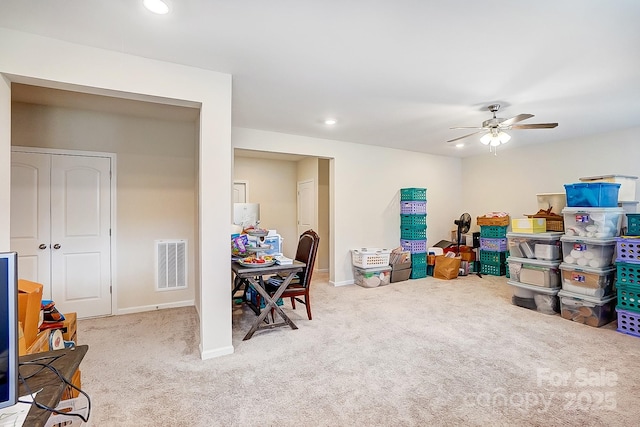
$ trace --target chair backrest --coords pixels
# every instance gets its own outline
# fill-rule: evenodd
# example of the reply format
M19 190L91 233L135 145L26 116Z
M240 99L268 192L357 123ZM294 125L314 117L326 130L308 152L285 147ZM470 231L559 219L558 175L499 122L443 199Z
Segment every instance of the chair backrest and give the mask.
M306 263L306 267L299 275L301 285L305 287L309 286L314 267L319 241L320 240L318 234L312 230L307 230L300 236L297 248L295 260Z

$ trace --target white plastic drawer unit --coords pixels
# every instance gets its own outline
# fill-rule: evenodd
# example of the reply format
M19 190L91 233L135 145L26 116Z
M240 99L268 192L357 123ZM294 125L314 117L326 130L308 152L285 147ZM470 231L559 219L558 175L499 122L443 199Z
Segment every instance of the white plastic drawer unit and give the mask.
M511 256L521 258L537 259L551 261L562 260L562 246L560 240L563 235L563 232L547 232L545 233L537 233L533 234L525 233L507 233L508 245L508 250Z
M547 261L535 259L520 258L509 256L507 260L509 268L510 279L520 283L550 288L561 287L561 276L559 268L560 261Z
M573 207L568 207L563 209L565 236L586 237L591 238L606 239L619 236L624 213L624 209L620 208Z
M566 264L581 267L600 268L604 268L612 265L614 261L614 255L617 241L615 238L603 239L564 236L561 238L563 255L563 259Z

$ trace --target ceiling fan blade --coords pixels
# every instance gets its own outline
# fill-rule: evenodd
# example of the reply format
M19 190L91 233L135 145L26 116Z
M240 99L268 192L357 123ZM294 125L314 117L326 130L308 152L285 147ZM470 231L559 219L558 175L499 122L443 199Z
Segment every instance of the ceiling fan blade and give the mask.
M518 114L518 115L500 122L500 126L508 126L521 121L534 117L534 115L530 114Z
M484 129L486 128L475 126L472 126L468 127L452 127L449 129Z
M542 123L540 124L527 124L515 125L511 126L511 129L537 129L554 128L558 126L558 123Z
M484 129L483 129L476 132L459 137L451 140L446 141L448 142L452 142L472 136L485 131Z

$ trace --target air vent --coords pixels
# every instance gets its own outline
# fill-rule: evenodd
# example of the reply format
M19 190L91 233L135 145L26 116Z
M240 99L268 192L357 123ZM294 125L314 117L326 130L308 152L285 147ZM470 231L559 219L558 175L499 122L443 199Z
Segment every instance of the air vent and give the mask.
M155 240L156 252L156 290L161 291L183 289L187 287L187 276L186 271L187 259L187 240Z

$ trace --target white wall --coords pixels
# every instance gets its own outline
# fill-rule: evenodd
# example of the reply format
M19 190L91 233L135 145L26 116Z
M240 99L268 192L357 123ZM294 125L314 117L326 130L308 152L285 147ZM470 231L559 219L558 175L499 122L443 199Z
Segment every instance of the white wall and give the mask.
M117 154L116 225L114 236L117 248L114 281L117 297L115 313L123 313L153 309L158 306L194 305L195 293L196 223L196 168L197 128L194 122L151 119L100 112L13 102L12 107L12 145L72 150L108 152ZM162 292L155 291L154 243L155 239L186 239L188 243L188 289Z
M640 128L636 128L577 140L569 140L551 144L531 145L520 147L512 147L498 152L497 156L488 154L464 159L462 163L462 174L464 209L472 214L473 222L475 228L475 217L491 211L507 211L514 218L522 218L526 214L532 214L538 211L536 193L561 193L565 191L564 184L580 182L579 177L613 174L640 176L640 145L638 139ZM517 134L510 143L516 143ZM638 185L636 191L640 190Z
M296 180L297 162L280 160L243 157L236 156L234 160L234 179L247 181L249 190L249 203L260 203L261 228L276 229L283 239L283 253L293 258L297 247L296 214Z
M329 172L329 160L325 159L319 159L318 168L318 233L320 240L320 244L318 248L316 263L316 269L323 271L329 271L329 231L330 227L329 220L329 214L331 207L329 202L330 196L330 190L329 183L330 179Z
M337 141L240 128L233 128L233 148L279 152L331 158L331 181L330 186L332 207L330 233L330 243L334 245L330 250L331 280L336 285L351 283L353 279L350 249L365 247L398 247L400 238L400 212L399 189L407 187L427 187L428 228L427 233L428 241L434 243L448 237L454 220L460 216L462 203L458 196L461 192L461 160L459 159Z
M9 81L136 99L200 107L198 167L199 175L198 211L200 239L198 282L199 286L200 344L201 357L206 358L232 353L231 334L231 306L229 299L231 276L229 265L229 225L231 221L231 182L232 178L231 119L231 76L224 74L59 41L0 28L0 74L4 77L0 85L0 143L0 177L8 177L10 172L10 88ZM10 226L9 222L10 184L8 178L0 181L0 201L7 209L0 216L0 249L9 249Z
M0 211L0 251L10 251L10 199L11 189L10 185L11 175L10 161L11 157L11 148L10 144L11 136L11 101L10 80L0 74L0 205L5 206Z

